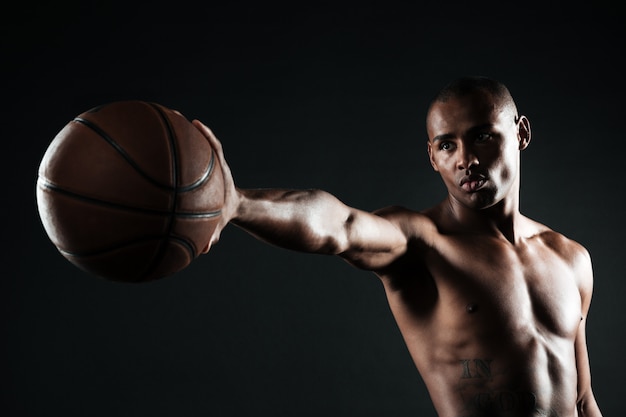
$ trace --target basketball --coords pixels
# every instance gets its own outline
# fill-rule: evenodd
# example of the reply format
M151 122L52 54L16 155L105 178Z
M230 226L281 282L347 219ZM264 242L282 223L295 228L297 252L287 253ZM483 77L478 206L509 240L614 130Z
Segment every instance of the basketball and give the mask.
M127 282L146 282L169 276L187 267L208 245L219 221L224 200L224 185L221 166L208 140L182 115L157 103L129 100L105 104L82 113L66 124L50 143L40 163L36 188L37 207L42 224L49 238L63 256L76 266L92 274L109 280Z

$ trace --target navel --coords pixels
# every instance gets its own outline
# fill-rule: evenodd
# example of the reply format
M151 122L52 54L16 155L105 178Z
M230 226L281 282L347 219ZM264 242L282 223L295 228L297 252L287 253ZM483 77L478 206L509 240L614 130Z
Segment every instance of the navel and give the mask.
M476 313L474 312L478 311L478 304L474 303L468 303L466 307L466 311L471 314L472 313Z

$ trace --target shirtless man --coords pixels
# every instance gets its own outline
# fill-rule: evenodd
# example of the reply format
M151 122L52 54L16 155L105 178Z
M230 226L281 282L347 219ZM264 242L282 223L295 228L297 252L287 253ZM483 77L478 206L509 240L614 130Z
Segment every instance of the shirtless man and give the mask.
M585 335L585 325L592 294L592 268L589 253L579 244L519 213L520 155L532 139L529 120L518 112L508 89L497 81L479 77L464 77L449 84L436 96L427 113L428 152L433 169L439 172L448 191L447 197L436 206L421 212L393 206L369 213L348 206L322 190L237 189L217 139L203 123L193 121L219 152L228 189L222 222L212 242L216 242L223 227L230 223L273 245L300 251L337 255L358 268L374 272L383 282L389 305L416 366L424 381L440 417L550 417L602 416L592 392L590 370Z

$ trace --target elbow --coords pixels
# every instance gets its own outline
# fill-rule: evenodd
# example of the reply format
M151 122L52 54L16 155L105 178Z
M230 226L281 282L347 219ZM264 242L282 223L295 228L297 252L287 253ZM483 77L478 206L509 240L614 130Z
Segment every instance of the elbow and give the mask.
M341 232L339 233L327 233L321 234L318 238L317 252L320 253L330 255L339 255L349 250L349 242L345 233Z
M308 217L308 233L314 246L313 251L318 253L332 255L338 255L350 249L351 236L354 232L355 215L352 210L342 205L338 205L336 200L325 192L315 191L318 197L314 200L317 204L311 206L312 209Z
M344 253L351 249L352 236L355 222L355 215L350 210L343 218L338 232L334 234L330 240L329 238L329 249L333 255L339 255Z
M351 224L353 221L353 215L348 215L346 219L342 221L342 223L336 227L327 229L321 228L317 231L315 241L317 241L315 251L322 254L333 255L339 255L346 252L350 249L349 239Z

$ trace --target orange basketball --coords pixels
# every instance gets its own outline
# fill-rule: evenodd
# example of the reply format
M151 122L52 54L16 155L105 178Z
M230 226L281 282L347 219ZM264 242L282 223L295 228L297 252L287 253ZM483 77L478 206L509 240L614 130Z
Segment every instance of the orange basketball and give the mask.
M185 117L159 104L141 101L120 101L96 107L77 116L58 133L47 149L40 164L36 192L39 215L49 238L66 259L86 271L109 280L129 282L145 282L168 276L188 266L207 246L216 228L224 201L224 187L221 167L209 142Z

